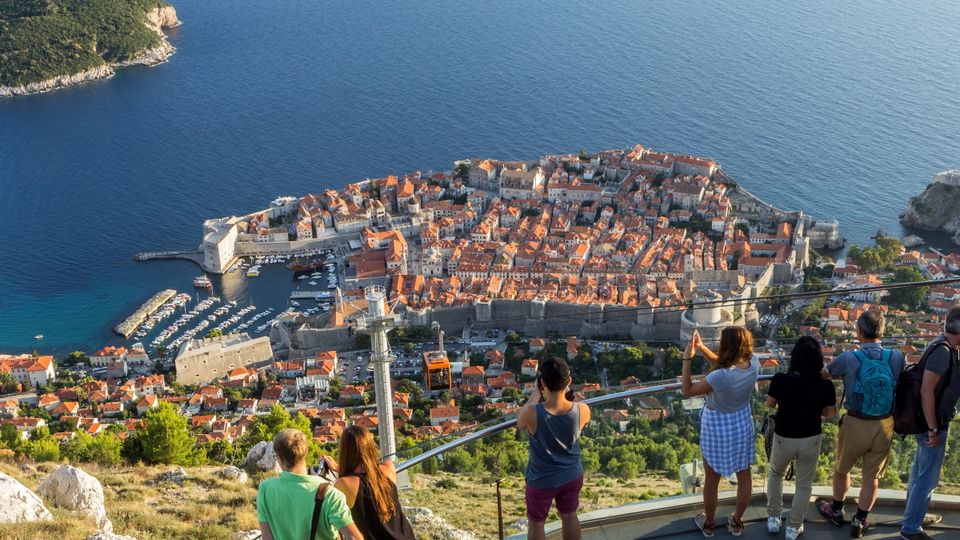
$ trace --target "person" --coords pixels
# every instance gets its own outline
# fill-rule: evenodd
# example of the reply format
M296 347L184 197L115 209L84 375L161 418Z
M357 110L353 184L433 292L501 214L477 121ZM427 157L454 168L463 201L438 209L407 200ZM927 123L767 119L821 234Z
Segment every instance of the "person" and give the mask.
M282 471L278 477L263 480L258 487L257 500L257 514L263 540L301 540L309 538L318 490L327 481L307 474L306 459L308 448L307 438L301 431L294 429L284 429L274 437L273 446L276 457ZM345 540L362 540L363 537L353 521L343 493L335 488L328 487L323 497L315 540L334 540L341 537Z
M948 427L955 414L957 404L960 399L960 368L958 356L960 345L960 305L950 310L945 321L943 334L929 343L924 353L924 369L921 386L921 407L929 430L925 433L916 435L917 447L908 482L907 497L900 537L904 540L926 540L930 538L922 528L933 491L938 484L944 460ZM932 521L937 521L937 515Z
M871 525L868 515L876 500L879 480L885 470L894 434L892 412L896 382L905 367L905 358L899 350L883 348L880 343L885 324L884 317L880 313L869 311L858 316L856 327L859 350L843 352L826 367L825 378L843 378L844 407L847 413L840 420L833 480L833 500L822 499L817 502L817 511L839 528L845 524L844 498L851 485L850 472L858 460L862 460L862 480L856 513L851 519L851 537L860 538Z
M581 538L580 524L576 514L579 507L579 494L583 484L583 472L579 441L582 428L589 423L591 416L590 408L586 404L571 401L566 392L572 381L568 365L564 360L557 358L542 363L533 393L518 415L517 427L529 436L529 457L525 476L526 480L525 498L528 522L528 539L545 539L545 522L554 500L560 516L563 540L576 540ZM545 397L544 403L540 403L541 396Z
M822 377L824 362L820 343L812 337L805 336L798 339L791 352L788 372L775 374L770 383L766 404L777 409L772 448L770 457L767 490L768 533L775 534L781 530L782 497L784 474L790 462L795 460L796 487L785 536L787 540L795 540L804 532L804 517L808 510L821 444L822 429L821 418L833 418L836 413L836 395L833 383Z
M324 461L330 469L341 474L334 487L343 492L355 524L364 537L375 539L398 539L411 540L415 538L411 525L403 512L399 499L396 470L392 460L380 463L378 447L370 431L362 427L354 425L345 429L340 439L338 461L333 461L329 456L324 456Z
M695 517L695 523L705 537L712 537L716 531L714 522L720 478L736 474L737 482L736 506L728 521L727 530L736 537L743 533L742 517L751 498L752 482L750 467L755 461L755 430L751 412L750 401L759 373L759 361L753 353L753 340L749 331L742 327L727 327L722 330L718 352L714 353L702 342L699 333L695 331L683 355L681 378L682 393L686 397L706 395L706 403L701 412L700 446L704 461L705 479L703 491L704 511ZM711 368L703 379L692 382L691 363L696 352L701 352Z

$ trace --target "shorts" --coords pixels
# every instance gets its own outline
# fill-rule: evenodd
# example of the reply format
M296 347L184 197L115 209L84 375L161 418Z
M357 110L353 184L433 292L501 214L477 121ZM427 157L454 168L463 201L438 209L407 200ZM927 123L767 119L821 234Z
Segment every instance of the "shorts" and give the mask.
M836 455L837 459L835 470L839 475L848 474L860 458L862 458L861 466L863 477L868 478L880 478L884 472L892 444L894 433L893 427L894 421L892 417L880 419L863 419L854 417L847 414L842 418L839 429Z
M534 522L545 522L552 504L555 499L559 514L566 514L575 513L579 507L579 494L583 485L583 475L574 480L554 488L538 488L527 486L525 492L525 498L528 520Z

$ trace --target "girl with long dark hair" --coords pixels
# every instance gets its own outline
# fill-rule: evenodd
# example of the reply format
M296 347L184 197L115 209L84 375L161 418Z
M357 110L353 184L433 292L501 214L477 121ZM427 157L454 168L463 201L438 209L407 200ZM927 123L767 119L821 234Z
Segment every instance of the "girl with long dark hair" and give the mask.
M392 461L380 463L378 446L367 429L354 425L345 429L341 436L337 463L325 455L324 460L331 469L338 471L340 475L335 487L344 493L354 521L364 538L379 539L411 540L415 538L411 525L403 513L398 496L396 471Z
M782 493L784 474L790 462L795 460L796 487L786 531L786 540L794 540L804 532L803 521L808 509L817 462L820 453L822 430L821 418L835 416L836 395L833 383L822 376L824 361L820 344L816 339L805 335L797 341L791 352L788 372L774 375L768 391L767 406L777 408L767 484L768 512L768 532L775 534L781 530L783 503Z

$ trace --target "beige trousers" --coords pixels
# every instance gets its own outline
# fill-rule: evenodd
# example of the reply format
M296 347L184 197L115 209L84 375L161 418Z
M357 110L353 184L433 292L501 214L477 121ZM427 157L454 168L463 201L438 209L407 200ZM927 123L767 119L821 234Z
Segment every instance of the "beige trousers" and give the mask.
M775 435L771 452L767 482L768 515L780 517L783 509L783 479L790 462L795 459L795 476L796 486L788 523L791 527L800 527L809 508L812 487L821 445L821 435L803 438L788 438Z

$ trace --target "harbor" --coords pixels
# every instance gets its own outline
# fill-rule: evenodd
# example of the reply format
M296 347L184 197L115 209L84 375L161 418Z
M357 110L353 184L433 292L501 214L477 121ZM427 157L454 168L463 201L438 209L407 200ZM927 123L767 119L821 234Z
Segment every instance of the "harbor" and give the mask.
M140 306L137 310L114 328L114 332L126 338L130 338L146 320L166 302L178 293L172 289L167 289L157 293Z

